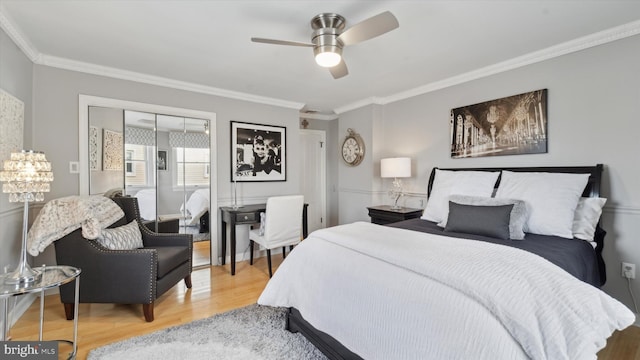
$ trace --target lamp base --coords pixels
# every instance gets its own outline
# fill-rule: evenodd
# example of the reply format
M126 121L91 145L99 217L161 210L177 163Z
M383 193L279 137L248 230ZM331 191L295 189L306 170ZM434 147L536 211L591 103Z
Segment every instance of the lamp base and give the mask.
M14 271L6 275L4 282L7 285L13 285L18 287L23 286L27 286L37 281L41 278L42 274L38 271L33 269L27 264L22 264Z
M402 206L394 205L390 206L390 209L393 210L401 210L402 208Z

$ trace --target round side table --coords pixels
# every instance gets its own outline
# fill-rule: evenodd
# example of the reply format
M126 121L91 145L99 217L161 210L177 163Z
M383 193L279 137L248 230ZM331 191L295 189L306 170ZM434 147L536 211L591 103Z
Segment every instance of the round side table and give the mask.
M30 293L35 293L40 292L40 320L39 341L43 341L44 307L44 294L45 290L59 287L72 281L75 281L75 303L74 312L73 341L67 340L56 340L72 344L72 351L69 355L68 359L75 358L77 351L78 308L79 302L79 277L81 270L75 267L63 265L47 266L43 266L33 269L40 272L41 276L35 281L27 284L5 284L5 279L8 275L6 274L0 275L0 300L2 308L2 312L4 328L0 332L0 341L7 341L8 334L10 327L8 321L8 302L9 298Z

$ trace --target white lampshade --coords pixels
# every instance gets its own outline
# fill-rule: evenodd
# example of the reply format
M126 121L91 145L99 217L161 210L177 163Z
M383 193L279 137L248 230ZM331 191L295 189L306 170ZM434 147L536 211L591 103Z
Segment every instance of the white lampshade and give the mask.
M407 157L397 157L395 158L391 158L381 159L381 178L396 178L411 177L411 159Z

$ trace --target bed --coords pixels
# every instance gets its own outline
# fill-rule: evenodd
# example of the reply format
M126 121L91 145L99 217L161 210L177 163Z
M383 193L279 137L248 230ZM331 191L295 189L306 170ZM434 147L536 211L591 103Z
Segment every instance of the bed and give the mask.
M185 224L187 226L197 226L199 233L209 233L209 214L210 194L209 189L197 189L189 197L186 203L181 206L180 211L186 213Z
M600 197L601 166L569 167L433 169L428 186L429 201L422 218L384 226L360 222L316 231L295 248L278 269L258 300L258 304L288 308L287 328L293 332L300 332L331 359L427 359L593 359L614 330L628 327L635 319L634 314L622 304L598 289L606 280L601 254L605 233L597 224L604 201L599 201L600 212L590 211L590 238L583 239L584 224L576 222L578 210ZM575 201L569 215L564 207L540 212L541 197L535 190L556 195L548 203ZM516 201L509 205L473 205L463 202L470 199L483 202ZM565 228L557 224L568 215L572 216L568 237ZM524 183L523 200L505 196L514 194ZM434 212L439 201L448 206L448 213ZM518 240L516 221L523 218L522 239ZM572 185L573 192L565 191L565 180ZM516 206L527 216L515 215ZM468 228L482 228L480 235ZM442 219L433 219L433 213L439 213ZM539 234L547 230L559 235Z

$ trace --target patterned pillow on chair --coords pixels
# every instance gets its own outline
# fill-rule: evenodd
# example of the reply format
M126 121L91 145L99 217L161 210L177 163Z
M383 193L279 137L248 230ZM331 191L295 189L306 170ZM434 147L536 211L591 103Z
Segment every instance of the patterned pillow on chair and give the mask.
M110 229L103 229L100 236L96 240L103 246L112 250L130 250L143 247L142 236L136 220L135 220L126 225Z

